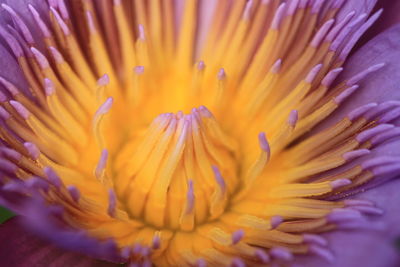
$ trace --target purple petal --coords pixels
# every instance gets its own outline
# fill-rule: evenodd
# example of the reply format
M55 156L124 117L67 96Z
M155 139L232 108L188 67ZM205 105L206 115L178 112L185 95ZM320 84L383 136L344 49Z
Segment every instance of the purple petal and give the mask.
M384 221L384 231L361 230L357 231L337 231L325 234L324 235L327 239L329 243L328 247L330 248L335 256L335 260L330 266L323 260L316 257L305 256L300 258L298 262L308 267L317 267L321 266L332 267L351 267L355 266L372 267L395 267L400 265L400 254L398 249L395 245L395 240L400 237L400 229L399 225L400 217L400 194L397 193L400 186L400 179L392 182L364 193L357 195L357 199L365 199L374 201L377 207L382 207L385 211L384 217L378 216L373 221L379 222Z
M13 218L0 225L0 250L1 266L16 266L20 267L37 266L47 266L51 267L72 266L82 267L91 266L98 266L103 267L110 266L119 266L116 264L110 263L97 260L75 253L65 251L50 244L31 234L19 225L19 218Z
M400 219L400 195L398 191L400 180L397 179L351 198L369 200L374 202L377 207L384 209L384 215L371 218L371 223L382 223L384 227L382 231L359 230L343 231L336 231L325 234L331 248L336 257L335 262L331 265L315 257L304 257L299 260L301 264L311 267L315 266L346 267L358 266L369 267L391 267L400 266L400 255L394 244L396 238L400 238L400 228L398 223ZM345 116L356 107L372 102L380 103L384 101L400 99L400 60L400 24L377 36L356 52L345 65L345 70L338 81L347 79L369 66L383 62L387 65L380 70L370 75L360 83L361 90L340 107L336 113L316 129L326 128ZM374 149L368 157L373 158L377 156L400 156L400 141L384 144Z
M371 66L380 63L385 63L386 65L383 69L372 74L361 82L361 88L360 93L355 96L346 104L344 109L348 109L356 106L357 105L362 105L372 101L379 102L396 99L400 99L400 92L399 88L400 76L399 70L400 64L400 25L397 25L381 34L369 42L354 54L345 65L345 69L341 75L341 79L350 77L368 66Z
M124 260L120 254L115 241L111 239L107 240L99 240L88 236L85 232L75 228L70 227L63 222L63 208L59 206L47 205L42 195L34 190L30 192L31 197L25 197L15 192L7 193L3 186L0 199L0 204L10 209L16 213L25 215L20 220L23 226L31 232L52 243L62 248L92 256L98 259L102 259L114 262L123 262ZM25 184L14 183L18 189L24 189Z
M369 67L381 63L386 63L383 68L369 75L359 83L361 88L347 101L329 118L320 125L317 129L325 128L333 124L344 117L352 110L363 105L373 102L381 103L390 100L400 100L400 36L400 24L382 33L370 41L357 51L347 62L344 67L344 70L336 81L346 80Z

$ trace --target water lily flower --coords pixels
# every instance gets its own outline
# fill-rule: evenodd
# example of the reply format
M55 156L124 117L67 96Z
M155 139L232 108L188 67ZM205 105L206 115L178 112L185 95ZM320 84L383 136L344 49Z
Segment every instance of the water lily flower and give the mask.
M396 16L390 1L359 0L164 0L91 0L3 1L0 26L1 45L0 80L0 204L19 214L22 228L15 218L0 227L2 262L8 266L152 266L367 266L371 267L396 266L400 261L392 243L400 234L398 223L399 206L400 144L400 111L399 90L400 26L389 27L398 20L386 17L380 27L371 28L383 13L378 5L384 5ZM358 41L370 28L369 39L385 28L389 28L362 47Z

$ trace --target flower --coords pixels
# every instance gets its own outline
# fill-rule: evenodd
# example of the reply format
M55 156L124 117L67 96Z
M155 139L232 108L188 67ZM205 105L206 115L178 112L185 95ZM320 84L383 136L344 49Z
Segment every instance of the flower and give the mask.
M384 212L373 202L356 196L361 192L399 176L399 156L388 154L399 137L398 121L400 105L392 91L377 94L363 99L361 83L390 67L391 58L369 63L370 58L353 59L363 67L347 68L344 64L357 41L379 17L383 10L371 12L376 1L366 1L365 5L354 6L358 1L323 0L253 1L140 1L74 1L52 0L48 4L27 5L31 16L7 4L1 5L12 21L1 24L0 33L19 66L16 70L12 64L0 80L4 90L0 94L1 179L0 203L25 217L24 223L33 231L56 244L97 258L119 263L127 262L133 266L205 266L284 265L302 261L301 255L317 255L328 263L336 260L323 233L344 230L382 230L382 224L370 220L370 216L380 216ZM18 73L24 80L12 78L11 73ZM368 51L352 57L365 57ZM13 62L9 55L6 62Z

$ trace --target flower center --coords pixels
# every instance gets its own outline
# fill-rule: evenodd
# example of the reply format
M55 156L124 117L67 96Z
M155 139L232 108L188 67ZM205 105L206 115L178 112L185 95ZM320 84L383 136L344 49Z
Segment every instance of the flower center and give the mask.
M145 133L134 141L137 145L136 149L125 154L117 159L115 183L117 195L126 206L128 213L135 218L142 218L149 224L157 227L187 230L192 230L194 226L216 218L223 213L231 196L236 189L238 184L235 143L222 131L214 117L204 106L197 109L195 107L189 115L179 111L177 114L168 113L162 114L153 121Z

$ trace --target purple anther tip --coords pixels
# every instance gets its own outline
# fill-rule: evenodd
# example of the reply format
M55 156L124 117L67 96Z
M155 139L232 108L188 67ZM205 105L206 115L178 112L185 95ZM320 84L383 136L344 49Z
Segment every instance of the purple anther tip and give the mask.
M325 37L328 32L336 20L332 19L324 23L320 29L318 31L312 40L310 44L312 47L316 48L321 44Z
M62 182L60 178L54 170L50 167L45 167L44 170L44 172L50 183L58 189L60 189L62 185Z
M57 0L58 4L58 8L60 11L62 18L66 20L70 19L66 3L65 4L65 0Z
M347 209L335 209L330 213L326 216L327 220L332 223L348 222L353 220L362 218L361 212L349 209L345 208Z
M382 157L378 157L367 160L361 163L361 167L365 170L380 166L389 165L393 163L398 163L399 161L399 159L395 157L381 156Z
M12 100L10 100L10 103L20 116L25 119L28 119L30 115L30 113L20 102Z
M385 212L381 209L376 207L370 206L366 206L360 205L362 206L351 206L350 208L358 211L364 214L379 216L383 215L384 213Z
M177 112L176 115L176 119L180 120L181 119L185 116L184 115L183 110L182 112L181 110Z
M108 214L110 217L114 217L115 215L116 210L117 200L115 193L113 189L109 189L108 192L108 211L107 209Z
M400 117L400 107L398 107L382 115L378 122L381 123L388 123L393 121Z
M125 259L129 259L131 257L132 253L132 247L128 246L123 248L122 248L120 253L121 257Z
M298 120L298 111L296 110L292 110L289 115L288 122L288 123L293 129L296 125Z
M17 161L21 160L22 156L21 153L17 152L16 150L5 147L0 147L0 154L2 154L8 158L9 159L13 159L11 160Z
M209 117L213 117L213 116L210 110L206 107L202 105L202 106L199 107L199 109L203 116Z
M232 261L230 266L233 267L246 267L246 264L239 258L234 258Z
M139 255L141 253L142 247L139 243L138 243L134 245L132 251L134 254Z
M187 206L186 213L191 213L193 210L195 202L194 190L193 185L193 180L189 180L188 183L188 190L186 195L187 199Z
M224 68L221 68L218 72L217 76L218 80L224 80L226 77L226 73Z
M1 105L0 107L0 117L4 120L8 120L10 117L11 119L11 117L10 113L5 110Z
M328 241L326 239L319 235L313 234L304 234L303 237L304 242L306 243L313 244L321 246L326 246L328 245Z
M80 193L78 189L74 186L71 185L67 187L67 189L72 199L77 203L79 202L80 197Z
M271 217L270 221L271 225L272 230L273 229L277 228L283 221L283 218L280 216L276 215L276 216Z
M305 79L305 82L308 83L312 83L316 77L323 66L323 64L319 64L315 66L314 66L308 74Z
M199 61L197 64L197 69L201 71L205 69L206 65L205 65L204 61Z
M68 27L63 18L65 19L69 19L69 16L67 11L62 9L59 11L62 13L61 17L57 10L52 7L50 7L50 9L56 19L57 22L64 34L66 36L71 34L71 32Z
M388 165L383 166L379 166L372 169L372 173L376 176L387 175L391 175L400 173L400 162L396 162L396 163Z
M370 150L366 149L358 149L360 150L356 150L344 153L343 156L343 157L346 161L350 161L357 158L361 157L365 155L370 154Z
M368 129L364 131L357 135L356 140L360 143L366 142L366 141L375 136L381 133L391 129L395 128L395 126L391 124L381 124L373 128Z
M336 97L335 98L334 102L338 104L338 105L342 103L351 95L359 88L359 85L354 85L349 88L346 89Z
M50 50L53 57L57 63L60 63L64 61L63 57L59 51L55 48L51 46L52 47L49 47Z
M398 137L400 136L400 128L398 127L383 133L377 135L370 140L372 145L375 146L393 138Z
M321 257L323 259L327 262L329 263L333 263L335 260L335 258L332 253L328 250L324 248L320 247L316 245L310 245L309 247L309 251L314 254Z
M277 259L279 259L285 261L289 261L293 260L293 255L288 249L281 247L274 247L276 248L271 248L270 252L271 256Z
M214 174L216 180L221 190L224 192L226 188L226 185L221 173L218 167L216 166L212 166L212 167Z
M357 74L351 78L346 82L346 85L351 86L357 83L363 79L371 73L376 71L380 69L385 66L385 63L380 63L375 65L374 65L363 71Z
M294 15L297 10L298 10L299 0L295 0L291 1L288 7L287 14L289 16L290 16Z
M255 257L260 261L262 262L260 263L266 263L270 262L270 255L269 257L268 253L261 249L257 249L255 252Z
M279 73L279 72L281 69L282 63L282 59L278 59L273 65L271 68L271 72L275 74Z
M105 86L109 84L110 83L110 79L108 75L109 74L104 74L103 76L99 78L97 82L98 86Z
M331 70L324 78L321 83L323 85L327 87L330 87L333 82L336 78L343 70L343 68L337 68L332 70Z
M348 199L343 201L343 203L347 206L375 206L375 204L371 201L367 200L353 199Z
M251 15L251 12L253 4L253 0L249 0L246 4L246 5L243 12L243 19L245 20L249 20Z
M262 150L268 153L270 153L270 146L267 140L265 132L260 132L258 136L259 144Z
M197 266L195 267L207 267L207 262L203 259L201 258L197 260L195 265Z
M271 29L277 30L279 27L285 15L286 8L287 4L285 3L281 3L283 4L280 4L276 12L271 24Z
M317 14L317 12L318 14L322 6L325 1L326 0L315 0L312 2L314 2L312 6L311 13Z
M351 11L353 12L349 12L344 19L343 19L338 23L333 28L327 35L326 37L326 41L331 43L338 35L344 26L348 24L348 23L352 18L355 14L355 11ZM340 45L341 40L339 37L339 40L335 40L335 43L337 44L332 44L329 50L336 51L339 45Z
M1 159L0 157L0 170L2 170L10 173L14 173L18 170L18 166L11 162L11 161L5 159Z
M49 190L49 183L43 179L38 177L32 177L25 181L25 185L29 188L40 189L46 192Z
M140 75L144 73L145 67L143 66L137 66L134 68L134 72L138 75Z
M347 117L352 121L353 121L359 118L367 112L372 109L378 106L378 104L376 103L370 103L355 109L349 113Z
M143 41L145 40L145 32L144 28L142 24L140 24L138 25L139 39Z
M88 27L91 33L95 33L96 31L95 23L93 17L92 13L90 11L86 11L86 18L88 25Z
M244 230L240 229L232 233L232 244L236 244L240 242L244 236L245 233Z
M100 178L103 172L106 167L108 158L108 154L109 154L107 149L103 149L101 153L100 158L97 165L95 170L95 174L97 178Z
M330 182L330 184L333 190L334 189L335 189L349 185L352 183L351 180L347 179L340 179Z
M0 90L0 102L4 102L3 103L7 101L8 99L6 95L2 92Z
M54 94L55 92L55 86L54 84L50 79L46 78L45 77L44 82L45 92L47 96L50 96Z
M97 111L96 114L98 115L102 115L108 113L112 106L113 102L113 98L111 97L107 98L106 100L100 107Z
M156 249L155 250L160 248L161 246L161 239L159 235L157 234L153 237L152 244L152 249Z
M18 14L9 6L5 4L0 5L11 15L17 27L18 27L22 34L25 40L28 44L33 44L34 42L33 36L32 35L27 26Z
M147 259L146 260L145 259L141 265L141 267L152 267L153 265L151 260Z
M307 5L309 0L300 0L299 4L299 8L302 9L304 9Z
M345 0L335 0L333 3L332 7L333 9L337 9L341 7L343 4Z
M140 254L145 257L148 257L151 253L151 252L150 248L146 246L142 246Z
M49 63L47 59L39 50L34 47L31 47L30 49L34 56L35 56L36 60L42 69L46 69L50 67Z

